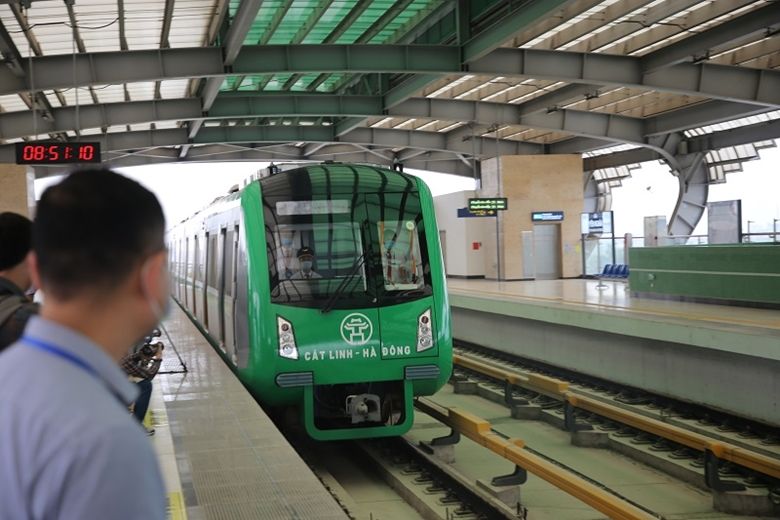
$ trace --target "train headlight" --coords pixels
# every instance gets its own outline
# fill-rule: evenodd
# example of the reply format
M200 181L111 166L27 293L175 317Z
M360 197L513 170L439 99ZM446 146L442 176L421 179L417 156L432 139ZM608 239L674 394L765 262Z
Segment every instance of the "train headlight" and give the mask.
M416 352L421 352L429 349L433 347L433 335L431 319L431 310L429 308L418 317L417 345Z
M293 359L299 359L298 351L292 326L289 322L281 317L277 317L277 322L279 350L279 355L284 358Z

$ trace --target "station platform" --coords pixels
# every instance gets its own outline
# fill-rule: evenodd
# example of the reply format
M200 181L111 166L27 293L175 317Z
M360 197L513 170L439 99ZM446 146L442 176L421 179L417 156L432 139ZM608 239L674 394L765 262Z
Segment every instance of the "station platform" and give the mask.
M155 379L150 409L152 426L157 430L152 439L161 464L169 500L169 518L194 520L211 519L285 518L334 520L348 518L341 507L295 451L260 407L181 309L174 304L169 317L163 324L166 361ZM171 359L179 360L185 370L167 370Z
M780 311L772 310L632 297L625 282L580 279L506 282L448 279L449 301L453 310L453 332L455 338L520 356L713 408L776 426L780 424L780 354Z

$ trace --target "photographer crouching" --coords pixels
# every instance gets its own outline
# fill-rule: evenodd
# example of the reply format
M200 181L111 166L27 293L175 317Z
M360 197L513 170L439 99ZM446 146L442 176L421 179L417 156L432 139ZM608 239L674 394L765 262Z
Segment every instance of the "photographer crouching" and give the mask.
M138 343L121 361L121 366L133 382L138 386L140 393L133 406L133 415L142 425L147 412L152 391L152 380L156 375L162 362L163 342L153 340L161 336L160 331L155 329L150 336L145 337L143 341ZM154 428L148 428L144 426L149 436L155 433Z

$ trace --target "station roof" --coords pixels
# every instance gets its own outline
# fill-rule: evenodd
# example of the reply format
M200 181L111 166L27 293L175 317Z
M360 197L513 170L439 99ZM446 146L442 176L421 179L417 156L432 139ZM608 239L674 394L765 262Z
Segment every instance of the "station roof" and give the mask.
M776 109L780 108L780 2L758 0L7 0L0 2L0 48L6 67L0 70L0 160L12 162L13 142L38 139L101 140L106 164L120 166L184 160L328 160L390 164L395 157L409 167L471 175L473 163L499 154L586 153L586 169L605 170L600 179L612 183L638 162L657 159L673 161L679 153L707 153L707 160L729 164L752 154L780 135Z

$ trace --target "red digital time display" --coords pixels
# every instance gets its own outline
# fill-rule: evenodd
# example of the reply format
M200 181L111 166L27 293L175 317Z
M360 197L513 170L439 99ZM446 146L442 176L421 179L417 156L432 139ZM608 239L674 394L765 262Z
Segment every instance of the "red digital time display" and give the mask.
M101 163L100 142L75 142L69 143L47 142L28 142L26 143L16 143L16 164L61 164L84 163Z

